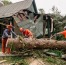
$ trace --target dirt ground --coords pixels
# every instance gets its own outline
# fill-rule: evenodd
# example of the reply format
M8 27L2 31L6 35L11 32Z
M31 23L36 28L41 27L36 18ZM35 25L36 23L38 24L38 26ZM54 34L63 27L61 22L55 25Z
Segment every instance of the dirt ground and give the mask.
M47 65L49 64L43 61L41 60L43 59L37 58L37 59L30 57L32 58L27 58L27 61L29 65Z
M48 65L40 59L35 59L37 60L32 61L29 65Z

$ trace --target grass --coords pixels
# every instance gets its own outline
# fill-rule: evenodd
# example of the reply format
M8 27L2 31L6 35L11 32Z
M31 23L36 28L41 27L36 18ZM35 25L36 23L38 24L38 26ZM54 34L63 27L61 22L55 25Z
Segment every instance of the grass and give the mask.
M4 59L8 61L10 63L14 63L14 64L18 63L20 65L28 65L28 64L25 59L26 58L18 57L5 57Z
M57 57L46 57L48 58L43 59L51 65L66 65L66 61L63 60Z
M49 63L49 65L66 65L66 61L65 61L60 58L63 53L63 51L57 50L50 50L47 52L52 52L57 54L57 57L52 56L48 56L44 54L42 49L40 50L33 50L33 56L36 56L38 58L40 58L44 60L42 61ZM28 65L28 62L26 62L26 57L22 56L23 57L17 57L19 56L15 57L6 57L2 58L1 56L0 60L4 60L3 59L8 61L10 63L15 63L13 64L17 63L21 63L21 65ZM32 57L32 56L28 56L31 57ZM32 52L31 51L31 53L32 53Z
M61 57L63 53L63 51L61 50L50 50L47 52L52 52L56 54L57 54L58 57Z

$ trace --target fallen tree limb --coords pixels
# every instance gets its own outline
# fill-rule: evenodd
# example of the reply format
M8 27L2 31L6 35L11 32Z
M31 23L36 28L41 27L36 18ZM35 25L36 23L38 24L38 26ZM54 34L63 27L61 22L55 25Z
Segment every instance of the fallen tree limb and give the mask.
M11 49L12 46L17 49L19 48L32 49L40 48L47 49L57 49L55 48L60 49L66 49L66 41L60 41L54 40L50 39L52 40L42 39L31 39L33 40L26 38L23 39L22 37L21 41L19 38L9 38L7 42L7 47L10 47Z

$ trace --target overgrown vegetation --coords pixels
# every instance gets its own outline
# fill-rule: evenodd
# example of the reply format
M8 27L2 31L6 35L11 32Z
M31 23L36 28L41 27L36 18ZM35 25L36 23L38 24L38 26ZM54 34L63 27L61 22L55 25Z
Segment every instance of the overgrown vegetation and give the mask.
M66 16L62 16L60 11L59 11L57 7L53 6L52 9L52 14L50 14L52 17L54 21L53 20L54 26L53 25L54 29L53 34L60 32L64 30L64 26L66 26ZM64 37L62 35L58 35L57 37L56 35L56 40L64 40Z
M55 57L52 57L48 56L50 57L45 57L47 58L43 59L51 65L66 65L66 62L63 60L59 58Z
M29 65L26 59L26 58L31 57L35 58L33 59L37 59L41 58L43 61L44 62L49 63L49 65L66 65L66 60L65 62L62 58L61 60L61 54L65 53L63 51L55 50L49 50L47 51L51 53L52 52L57 54L57 57L50 55L48 55L44 54L44 49L40 50L34 50L29 53L33 53L34 54L29 56L27 55L28 56L23 56L22 54L22 56L8 57L4 57L2 58L1 56L0 60L4 60L3 59L8 61L8 63L12 63L16 65L16 64L19 65ZM28 53L28 52L27 51L27 53Z

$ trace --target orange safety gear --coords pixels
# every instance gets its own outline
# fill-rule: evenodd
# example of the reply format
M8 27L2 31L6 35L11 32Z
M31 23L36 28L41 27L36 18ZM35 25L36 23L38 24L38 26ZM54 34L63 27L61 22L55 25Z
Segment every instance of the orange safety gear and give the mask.
M32 36L33 38L33 35L31 31L27 29L21 28L20 29L20 33L21 31L23 35L27 37L28 37Z
M66 37L66 30L63 31L59 33L63 35L64 35L65 39Z
M12 28L12 25L8 25L6 26L8 29Z
M20 32L23 32L23 28L20 28Z
M10 52L10 48L6 48L6 43L8 38L2 38L2 51L4 54L7 50L8 55Z
M33 36L32 32L30 31L31 30L25 29L23 33L25 36L29 36L27 37Z
M5 53L5 50L7 49L5 49L7 38L3 39L5 38L2 38L2 52Z

